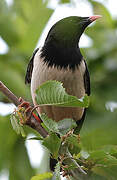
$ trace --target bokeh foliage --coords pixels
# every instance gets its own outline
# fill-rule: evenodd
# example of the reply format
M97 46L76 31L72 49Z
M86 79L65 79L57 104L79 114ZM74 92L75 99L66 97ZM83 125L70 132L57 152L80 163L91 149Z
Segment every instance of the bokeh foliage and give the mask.
M83 150L84 150L90 154L88 161L93 158L98 165L93 167L93 173L88 179L110 179L114 180L117 179L117 146L117 132L116 128L117 124L116 117L117 119L117 111L111 112L106 110L105 105L107 101L117 101L117 35L116 31L117 25L117 19L113 19L107 9L101 3L91 0L89 0L93 8L94 14L100 14L104 17L95 23L84 32L93 40L93 47L82 49L82 53L87 61L91 77L91 102L84 125L81 131L81 142ZM8 53L1 55L0 53L0 80L4 82L17 96L21 96L27 99L30 99L30 93L29 88L25 86L24 79L26 68L29 58L34 50L40 36L53 11L52 9L47 8L48 1L36 0L14 0L14 3L9 7L5 1L6 0L0 0L0 35L6 42L9 48ZM35 174L34 170L31 166L28 157L24 144L24 140L15 134L9 122L9 116L4 117L0 116L0 170L5 169L9 169L9 180L18 180L29 179ZM0 102L9 102L0 92ZM101 156L105 157L106 165L100 161ZM60 3L73 3L66 0L61 0Z
M27 0L15 0L11 6L8 6L5 0L0 0L0 35L7 44L9 48L8 54L0 55L0 80L4 82L18 97L30 98L30 92L29 88L25 86L24 82L24 78L27 64L32 53L45 26L53 11L47 7L47 3L44 3L40 0L31 0L30 2ZM2 117L0 115L0 171L3 169L9 169L9 180L16 180L30 179L35 173L33 169L30 164L27 152L24 143L26 142L22 138L17 136L13 131L9 120L10 116ZM8 101L0 92L0 101L3 102L8 102Z

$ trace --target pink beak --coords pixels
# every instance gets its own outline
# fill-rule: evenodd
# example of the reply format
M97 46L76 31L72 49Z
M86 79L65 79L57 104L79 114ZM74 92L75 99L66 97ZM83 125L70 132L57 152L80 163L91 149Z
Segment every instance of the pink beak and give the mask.
M89 18L91 21L92 22L102 17L101 15L93 15L95 16L90 16Z

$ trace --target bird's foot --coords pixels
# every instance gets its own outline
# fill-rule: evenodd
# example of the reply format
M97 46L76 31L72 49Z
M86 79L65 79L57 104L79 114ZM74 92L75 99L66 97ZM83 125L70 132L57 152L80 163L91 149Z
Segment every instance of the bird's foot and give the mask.
M24 99L20 97L19 100L21 103L18 107L18 109L20 121L21 124L26 124L26 123L31 117L32 116L38 121L39 121L40 124L42 122L40 118L41 117L39 117L34 113L32 112L36 109L32 107L29 102L25 101ZM22 117L23 115L23 119Z
M21 103L22 104L18 105L17 113L19 117L20 122L22 125L26 124L26 123L29 118L30 113L32 109L32 108L29 102L25 101L24 100L24 99L20 97L19 100Z

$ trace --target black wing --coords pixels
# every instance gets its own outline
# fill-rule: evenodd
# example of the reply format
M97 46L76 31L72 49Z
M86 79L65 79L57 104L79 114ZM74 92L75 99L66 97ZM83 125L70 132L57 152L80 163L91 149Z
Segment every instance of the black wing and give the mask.
M89 97L90 93L90 77L86 62L85 61L84 59L86 69L84 75L84 82L85 92ZM84 112L82 118L80 120L76 121L77 125L76 129L75 129L74 133L79 134L80 130L81 129L85 118L86 112L87 109L85 107Z
M86 62L85 61L84 59L86 69L84 75L84 81L85 91L88 96L89 96L91 92L89 91L91 91L90 88L90 77L89 73Z
M33 53L32 58L31 56L30 61L27 67L27 69L25 78L25 82L26 84L30 84L31 82L32 75L33 67L33 62L35 55L39 49L38 47Z

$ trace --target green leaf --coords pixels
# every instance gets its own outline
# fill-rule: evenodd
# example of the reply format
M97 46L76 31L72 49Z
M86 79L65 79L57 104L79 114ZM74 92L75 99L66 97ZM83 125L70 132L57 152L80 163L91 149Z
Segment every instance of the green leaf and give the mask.
M72 129L76 127L77 127L77 126L76 122L72 119L64 119L62 120L57 123L58 125L59 134L62 135L64 135Z
M16 14L15 21L15 25L14 25L18 32L20 36L20 41L18 44L18 49L20 46L20 48L24 53L28 52L29 54L34 49L43 30L50 17L53 12L53 10L49 8L47 8L47 3L45 3L42 1L34 0L30 0L30 4L27 0L15 0L14 3L14 13ZM22 32L22 28L24 29ZM39 23L40 22L42 23Z
M82 149L80 153L80 157L82 157L84 159L86 159L90 156L88 152L83 150Z
M24 138L26 136L24 131L23 127L19 121L18 117L16 113L12 113L14 114L11 114L10 118L13 129L15 130L17 134L21 134Z
M55 121L50 118L48 118L48 116L44 113L40 115L41 118L44 123L50 131L54 132L59 133L58 129L58 125Z
M70 151L73 156L73 154L77 155L81 150L81 149L80 145L78 141L78 137L77 136L73 134L73 135L67 137L66 141L68 144L69 151Z
M103 167L100 165L101 166L97 166L99 165L95 166L92 170L95 174L99 175L103 178L100 179L104 180L102 179L106 180L109 179L107 180L113 179L111 180L116 180L117 178L117 170L116 172L117 166L114 166L116 165L109 167L111 166L107 167Z
M53 132L57 133L63 136L64 135L73 128L75 128L77 126L75 121L71 119L64 119L58 122L56 122L50 118L49 119L47 115L43 113L44 114L40 114L42 115L40 116L42 120L48 129Z
M7 153L8 154L9 154L8 159L7 157L7 161L9 168L9 180L16 180L14 179L21 180L30 179L33 175L35 173L34 170L31 165L29 159L28 154L26 148L24 139L21 137L16 136L18 137L15 141L12 147L12 149L6 149ZM10 154L8 153L10 152ZM15 172L14 170L15 168ZM8 138L9 140L9 137Z
M97 163L95 164L100 164L104 166L108 166L117 165L117 158L113 156L107 152L106 152L102 149L100 150L94 151L90 153L90 155L88 159L93 160L95 162Z
M102 15L102 20L101 18L100 23L96 23L96 26L101 25L102 25L102 29L104 26L110 28L111 26L112 28L114 24L113 23L112 17L109 11L102 3L94 1L92 1L93 11L94 9L94 14L98 14Z
M52 153L53 157L53 158L57 159L58 158L58 154L61 143L61 139L54 133L51 133L50 135L46 137L42 143L45 147L47 147L50 152Z
M69 95L66 93L64 88L63 87L61 82L55 81L48 81L44 83L36 90L36 100L37 104L42 105L52 105L66 107L88 107L89 103L89 97L86 95L80 99L77 98L77 97Z
M114 179L112 178L117 177L117 174L115 170L117 167L117 160L116 155L117 149L116 149L117 147L115 146L110 146L108 145L101 148L101 149L90 152L89 153L90 156L89 156L87 160L90 162L94 163L93 164L91 171L96 174L99 175L100 175L109 179Z
M2 171L5 167L9 174L9 180L13 180L15 179L17 180L30 179L33 175L35 173L31 165L29 160L28 155L25 144L24 138L23 138L20 136L19 136L13 131L10 120L10 115L8 116L0 116L0 154L0 171ZM14 170L15 168L15 172Z
M0 79L8 88L18 96L25 97L28 92L25 88L26 86L24 84L24 79L21 74L23 74L22 70L21 72L19 68L20 67L17 67L18 55L14 56L16 57L9 57L9 55L6 59L3 55L3 57L0 56L0 70L1 74ZM4 73L4 69L6 69L6 73ZM5 65L4 61L6 62L7 66ZM21 64L21 66L24 66L24 64Z
M111 155L117 158L117 145L107 145L103 147L103 149L106 153Z
M41 174L35 176L30 179L33 180L46 180L47 178L51 178L52 177L52 173L48 172Z
M59 161L56 165L54 173L52 180L61 180L60 175L60 164Z
M44 139L40 137L33 137L26 140L38 140L42 141Z
M60 3L64 4L65 3L70 3L70 0L60 0Z

